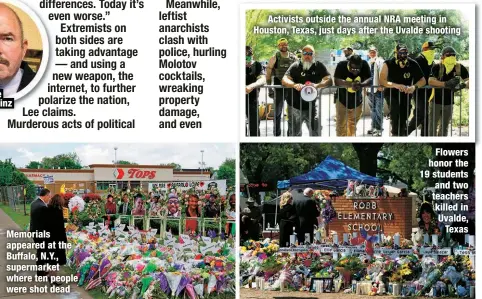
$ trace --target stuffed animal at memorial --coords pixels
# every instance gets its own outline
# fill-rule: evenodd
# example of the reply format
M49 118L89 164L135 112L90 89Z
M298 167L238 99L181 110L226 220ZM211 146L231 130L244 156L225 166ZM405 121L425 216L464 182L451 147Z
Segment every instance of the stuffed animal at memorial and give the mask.
M413 245L421 245L423 240L423 234L421 229L417 229L417 231L413 232L412 233L412 241Z
M366 196L367 192L366 190L366 186L361 184L358 184L355 189L356 196L361 197L362 197Z
M351 180L348 180L348 186L346 190L346 197L352 197L354 195L355 187L355 182Z
M367 294L370 296L375 296L378 292L378 284L376 282L372 282L372 287L369 293Z
M378 284L378 290L377 294L380 295L385 295L386 291L385 284L383 281L384 272L380 272L377 277L376 280L376 281Z
M376 198L377 196L376 190L374 186L372 185L371 185L368 190L368 196L371 198Z

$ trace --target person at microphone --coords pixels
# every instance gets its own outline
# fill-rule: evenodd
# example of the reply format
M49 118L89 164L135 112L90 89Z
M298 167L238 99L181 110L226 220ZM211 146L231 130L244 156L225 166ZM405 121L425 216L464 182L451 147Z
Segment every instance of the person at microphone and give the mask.
M323 63L315 59L315 51L313 45L306 45L302 50L302 59L292 64L286 72L282 81L283 86L293 89L293 97L288 100L288 136L302 136L302 125L305 121L308 126L310 136L318 136L319 123L316 117L316 101L309 102L302 100L300 91L306 86L310 85L316 88L322 88L333 85L331 77Z
M337 136L356 136L356 125L360 118L362 113L362 106L363 101L362 92L362 88L370 86L372 81L369 64L366 61L362 60L361 56L355 54L351 56L347 60L339 62L336 68L334 76L335 80L335 85L340 87L335 94L336 104L336 128Z

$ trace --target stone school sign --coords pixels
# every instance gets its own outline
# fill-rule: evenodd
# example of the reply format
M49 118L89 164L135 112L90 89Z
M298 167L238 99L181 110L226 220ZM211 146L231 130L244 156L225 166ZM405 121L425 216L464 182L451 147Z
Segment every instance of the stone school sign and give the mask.
M371 236L379 230L386 235L393 235L400 232L401 237L410 239L412 230L412 198L395 198L373 199L348 199L339 197L332 201L337 216L329 225L329 230L335 231L339 234L357 232L363 227Z

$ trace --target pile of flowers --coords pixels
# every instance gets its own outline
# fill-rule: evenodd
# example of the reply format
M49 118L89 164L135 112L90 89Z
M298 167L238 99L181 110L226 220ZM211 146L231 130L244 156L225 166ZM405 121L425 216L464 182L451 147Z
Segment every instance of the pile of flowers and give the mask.
M393 292L392 284L399 284L401 289L401 295L410 296L439 296L443 294L451 296L468 296L471 286L475 285L475 272L469 256L449 256L436 258L431 256L424 256L416 254L401 256L378 254L370 256L364 254L350 255L340 254L339 259L335 261L331 254L324 255L319 249L308 247L306 252L298 253L281 253L276 240L267 239L263 241L248 241L240 248L240 279L242 285L248 285L254 281L256 277L264 277L266 281L265 287L269 290L279 290L283 280L285 288L300 291L309 291L309 278L334 278L334 285L340 286L345 280L345 287L350 289L352 280L368 282L374 287L369 291L370 295L384 294Z
M116 235L108 230L95 231L85 230L68 232L68 241L75 245L67 252L68 264L77 274L79 278L79 286L84 287L88 290L100 287L107 296L129 298L171 298L183 296L192 299L222 294L234 298L235 290L234 278L235 272L234 244L224 243L218 243L219 249L202 253L200 249L205 245L200 238L195 238L189 241L193 244L188 250L179 249L182 244L177 241L167 246L160 245L164 243L148 232L130 231Z

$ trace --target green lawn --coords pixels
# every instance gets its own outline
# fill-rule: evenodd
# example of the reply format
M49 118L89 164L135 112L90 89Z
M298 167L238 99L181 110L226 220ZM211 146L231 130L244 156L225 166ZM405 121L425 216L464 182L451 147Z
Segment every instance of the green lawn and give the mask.
M27 209L27 215L24 215L23 208L19 211L14 211L11 207L7 205L1 204L0 207L14 222L18 224L21 229L25 229L26 225L29 224L30 220L30 216L29 214L30 210L30 206L28 204Z

